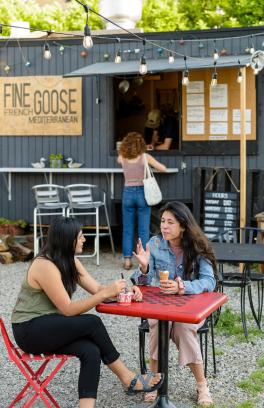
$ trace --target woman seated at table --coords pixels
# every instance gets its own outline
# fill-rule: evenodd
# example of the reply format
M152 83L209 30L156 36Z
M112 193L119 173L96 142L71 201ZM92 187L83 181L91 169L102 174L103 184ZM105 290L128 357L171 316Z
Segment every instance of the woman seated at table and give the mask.
M213 291L216 284L216 263L213 251L206 237L196 222L191 212L185 204L176 201L165 204L160 211L161 217L160 226L161 234L151 238L145 251L139 240L135 255L139 263L139 268L131 277L138 283L160 286L164 294L177 294L181 295L196 294ZM191 324L175 322L170 322L170 336L179 351L179 366L188 365L195 378L198 397L198 404L208 406L213 403L204 374L203 362L196 331L205 323L203 321L198 324ZM150 331L150 361L151 371L157 372L158 362L158 331L157 320L149 319ZM163 282L159 282L159 271L169 271L169 279ZM154 392L144 396L146 401L154 400L158 393Z
M12 326L15 339L19 347L26 352L34 354L57 353L75 355L81 362L78 386L80 408L94 408L97 396L97 391L100 374L101 359L119 379L129 395L146 390L148 392L158 389L162 383L164 377L160 374L150 374L146 376L137 375L127 368L120 358L100 318L92 314L83 314L108 298L117 296L125 287L125 280L120 279L106 286L99 284L85 269L80 260L74 256L81 253L85 240L79 222L74 218L54 218L49 229L46 244L31 264L21 288L12 316ZM92 296L77 300L72 300L72 296L78 284ZM140 301L143 296L137 287L132 287L136 301Z

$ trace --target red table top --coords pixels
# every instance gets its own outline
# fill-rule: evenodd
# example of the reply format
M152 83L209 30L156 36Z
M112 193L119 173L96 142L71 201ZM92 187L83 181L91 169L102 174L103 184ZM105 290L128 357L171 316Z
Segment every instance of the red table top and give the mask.
M133 302L129 305L122 305L118 303L101 303L96 308L97 312L112 314L156 319L189 323L198 323L204 319L220 306L227 302L228 298L225 294L213 292L211 293L204 293L196 295L166 295L161 292L160 287L142 286L141 288L143 295L143 302Z

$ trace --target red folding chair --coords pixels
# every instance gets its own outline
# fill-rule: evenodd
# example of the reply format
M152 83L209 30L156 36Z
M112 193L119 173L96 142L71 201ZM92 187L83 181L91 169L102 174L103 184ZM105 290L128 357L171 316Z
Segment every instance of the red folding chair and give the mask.
M26 379L27 383L7 408L15 407L16 403L26 397L28 398L22 407L27 408L32 406L35 400L39 397L44 403L46 407L52 408L54 407L61 408L54 398L46 388L51 381L67 360L75 356L70 355L50 354L43 354L39 355L27 354L13 344L9 337L2 318L0 318L0 327L3 339L7 349L9 358L13 362L14 362ZM46 377L42 379L40 378L48 364L51 360L57 360L56 365ZM38 361L42 363L35 372L30 366L30 362L35 362Z

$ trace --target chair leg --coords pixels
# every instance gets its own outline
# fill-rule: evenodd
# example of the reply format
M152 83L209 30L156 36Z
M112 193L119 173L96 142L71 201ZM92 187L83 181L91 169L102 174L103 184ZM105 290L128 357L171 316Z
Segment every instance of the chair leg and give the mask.
M108 228L110 241L111 245L112 252L115 257L115 249L113 239L110 223L109 216L108 217L108 212L106 204L104 204L105 214Z
M258 296L259 302L258 315L258 319L261 329L262 319L263 306L264 290L264 282L263 280L260 282L258 282Z
M33 219L33 228L34 244L34 256L38 255L37 254L38 245L37 230L37 208L34 208Z
M210 321L211 337L212 350L213 358L213 362L214 376L216 376L216 358L215 351L214 334L214 323L213 316L211 313L210 317Z
M96 263L98 267L99 265L99 245L100 247L99 240L99 208L96 208L96 235L95 244L96 260L97 260Z
M242 286L241 289L241 302L240 300L241 306L241 317L243 329L245 337L248 338L248 332L246 322L245 302L245 286Z
M59 359L59 361L53 369L49 375L47 375L45 379L41 381L40 377L48 364L49 360L44 361L35 373L30 366L24 361L21 362L17 359L15 362L17 366L25 377L27 381L27 383L22 390L13 401L8 408L14 407L18 401L25 397L26 391L30 387L34 390L34 394L23 406L24 408L28 408L32 406L34 402L38 397L42 399L46 407L51 408L55 407L60 408L59 404L56 401L46 388L47 386L67 360L68 359L64 357ZM54 404L52 406L49 401L50 401Z
M247 290L248 288L248 295L250 307L255 321L259 329L261 330L261 328L259 319L260 301L259 295L260 297L259 288L258 286L258 313L256 314L254 306L252 297L251 284L249 284Z
M147 371L145 356L145 332L140 330L139 333L139 350L140 368L141 374L145 374Z

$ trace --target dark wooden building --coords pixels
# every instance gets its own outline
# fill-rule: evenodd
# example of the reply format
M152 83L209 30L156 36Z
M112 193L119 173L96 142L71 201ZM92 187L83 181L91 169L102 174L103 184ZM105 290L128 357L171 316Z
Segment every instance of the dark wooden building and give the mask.
M45 172L19 172L17 168L29 168L42 157L47 158L46 167L50 154L61 154L83 164L83 168L95 169L89 173L52 173L52 182L62 185L78 182L98 184L107 191L112 225L120 225L120 204L123 179L122 173L112 175L96 169L118 169L116 145L128 131L136 130L143 133L149 110L157 109L173 117L175 125L175 138L170 150L154 150L150 153L169 167L179 171L157 176L165 200L180 200L190 205L199 221L203 223L204 191L234 192L239 189L239 142L240 136L239 85L237 81L239 66L247 66L247 113L246 117L247 143L248 201L247 222L252 223L256 213L264 210L264 186L263 182L264 162L264 68L255 76L250 65L251 58L250 49L262 50L264 46L264 27L245 28L143 34L139 35L149 40L144 47L142 42L127 34L118 35L120 41L112 34L94 36L94 46L88 52L84 50L81 38L51 34L45 39L1 39L0 85L0 215L13 219L24 218L32 223L34 202L31 186L45 182ZM149 73L143 76L138 73L140 57L145 54ZM50 59L43 59L43 48L45 43L49 45L52 55ZM190 83L187 87L182 85L183 72L188 70ZM212 90L210 84L213 73L217 73L217 86ZM119 65L113 62L119 49L123 60ZM168 50L174 51L174 62L168 63ZM219 55L215 65L213 56L215 50Z

